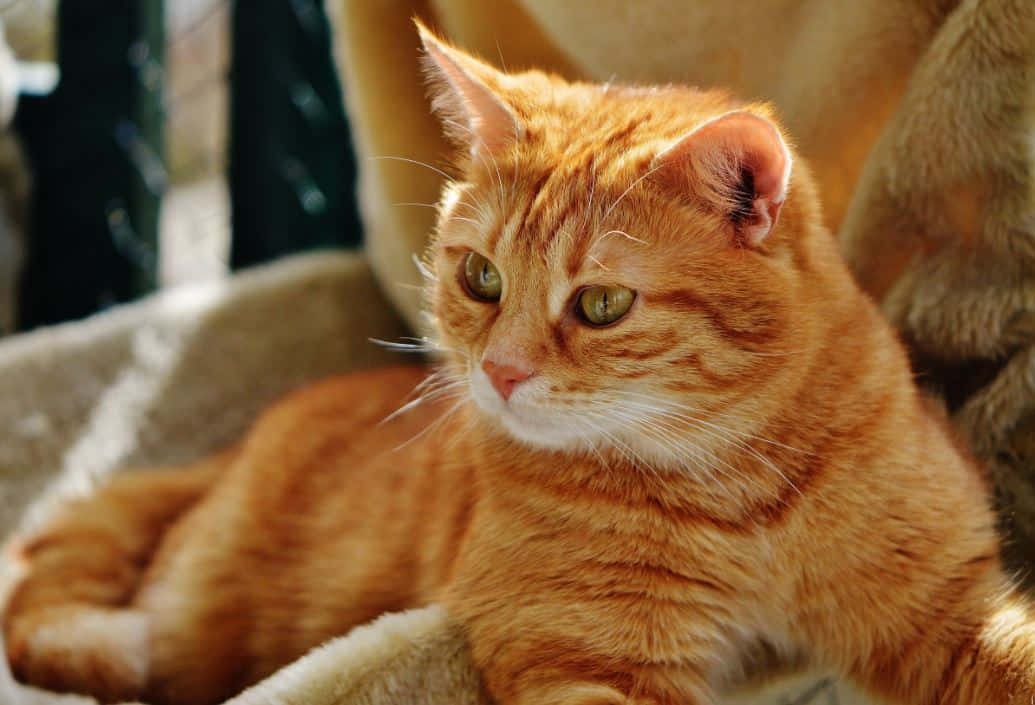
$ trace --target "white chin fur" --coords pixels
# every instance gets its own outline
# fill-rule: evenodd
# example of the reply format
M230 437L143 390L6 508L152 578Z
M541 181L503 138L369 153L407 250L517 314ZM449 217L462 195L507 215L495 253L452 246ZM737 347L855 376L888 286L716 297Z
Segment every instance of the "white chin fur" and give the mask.
M565 450L572 451L585 448L596 439L578 431L569 415L538 408L528 402L526 398L536 393L530 386L517 389L509 402L503 400L495 390L482 370L476 368L472 376L470 387L473 400L484 413L496 419L513 438L530 445L553 450Z
M498 422L511 437L530 446L555 451L593 453L606 449L615 450L619 456L649 466L655 470L706 471L715 455L700 438L690 439L684 446L669 447L644 433L630 433L620 425L609 425L598 417L592 425L584 423L577 408L569 408L561 412L535 404L536 399L547 396L546 388L538 389L533 381L520 385L508 401L504 401L492 386L482 369L474 369L469 384L471 396L481 411Z

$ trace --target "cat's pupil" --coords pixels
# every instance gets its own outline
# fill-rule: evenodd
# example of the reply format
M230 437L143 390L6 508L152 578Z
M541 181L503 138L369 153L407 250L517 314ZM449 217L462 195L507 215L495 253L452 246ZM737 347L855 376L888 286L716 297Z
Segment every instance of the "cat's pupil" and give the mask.
M583 320L593 325L606 325L620 319L629 309L635 296L634 292L624 287L614 286L593 286L583 290L579 295L576 304L576 311Z
M501 279L498 271L491 261L476 253L470 252L463 261L462 275L467 293L477 300L486 302L499 300L501 292Z

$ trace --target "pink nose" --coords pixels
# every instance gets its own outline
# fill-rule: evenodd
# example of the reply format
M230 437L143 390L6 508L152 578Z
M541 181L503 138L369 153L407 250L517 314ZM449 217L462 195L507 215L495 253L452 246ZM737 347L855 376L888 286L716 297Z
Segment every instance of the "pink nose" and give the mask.
M533 375L534 371L511 365L494 363L488 360L483 360L482 367L494 387L504 400L509 400L515 386Z

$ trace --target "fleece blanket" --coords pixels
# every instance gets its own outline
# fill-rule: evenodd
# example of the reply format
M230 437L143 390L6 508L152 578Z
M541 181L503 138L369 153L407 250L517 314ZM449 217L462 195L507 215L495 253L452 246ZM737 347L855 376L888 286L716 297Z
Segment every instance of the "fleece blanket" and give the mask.
M286 391L315 378L374 365L399 364L398 355L369 343L370 336L390 340L406 333L405 326L386 303L363 256L351 254L314 254L299 256L219 282L173 290L89 319L7 339L0 348L0 532L8 534L40 522L62 498L89 491L104 477L125 467L145 467L189 461L226 445L238 437L262 408ZM233 700L234 705L487 705L461 633L437 605L385 616L319 648ZM803 675L749 690L729 703L756 705L854 703L827 678ZM0 658L0 703L7 705L88 705L86 698L55 695L16 684ZM0 563L0 582L9 587L12 571Z

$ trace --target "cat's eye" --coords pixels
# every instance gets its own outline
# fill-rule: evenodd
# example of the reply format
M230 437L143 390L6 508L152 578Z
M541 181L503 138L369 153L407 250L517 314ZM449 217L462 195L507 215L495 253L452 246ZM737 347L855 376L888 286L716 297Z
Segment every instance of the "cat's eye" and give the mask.
M466 256L463 263L463 279L466 291L471 297L481 301L491 302L500 300L502 288L502 281L498 270L486 257L470 251Z
M592 286L584 289L579 293L576 302L576 310L580 318L587 323L594 326L606 326L622 318L629 310L635 297L634 291L620 286Z

